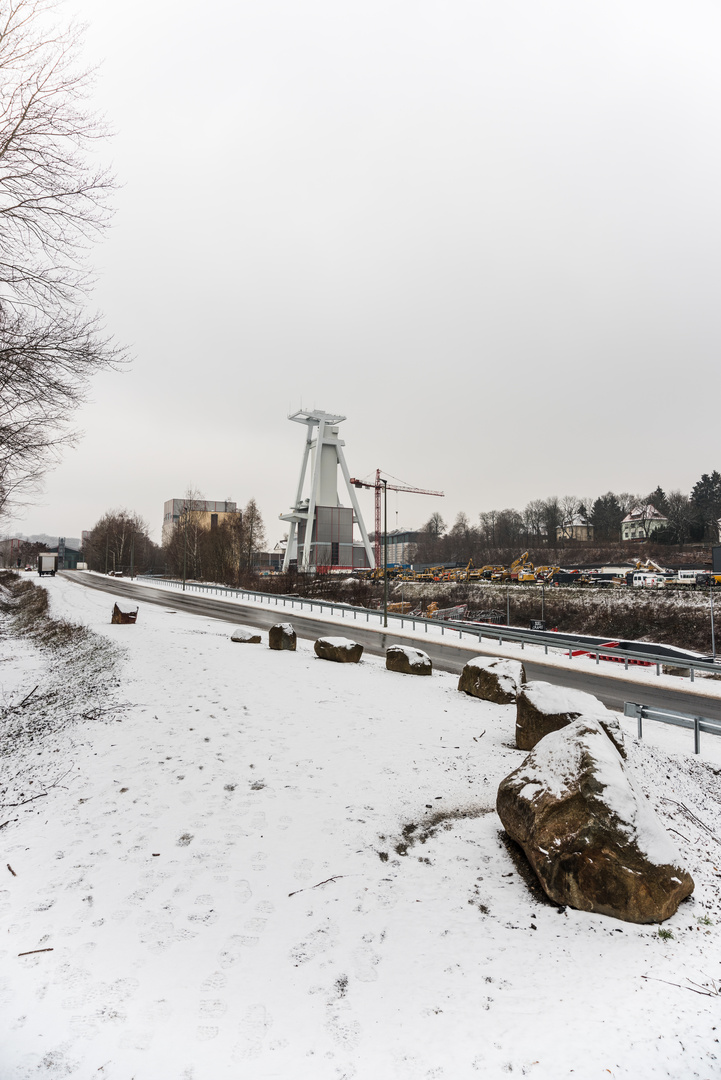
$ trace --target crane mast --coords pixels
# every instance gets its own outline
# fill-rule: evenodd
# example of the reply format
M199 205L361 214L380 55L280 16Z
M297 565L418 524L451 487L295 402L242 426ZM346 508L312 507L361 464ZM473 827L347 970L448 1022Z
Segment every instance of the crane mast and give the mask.
M375 517L375 529L374 548L376 567L382 566L381 552L382 518L381 514L382 500L382 492L385 487L387 490L443 497L445 492L430 490L403 484L391 484L381 479L381 470L377 468L375 482L369 482L350 477L350 484L357 488L374 489Z

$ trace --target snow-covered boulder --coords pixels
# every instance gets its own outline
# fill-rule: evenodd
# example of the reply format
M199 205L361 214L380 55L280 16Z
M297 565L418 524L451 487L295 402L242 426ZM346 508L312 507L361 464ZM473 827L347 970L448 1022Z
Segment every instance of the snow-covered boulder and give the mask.
M598 720L620 753L625 756L622 730L615 716L601 704L595 696L581 691L540 681L531 681L522 686L516 700L516 744L519 749L530 750L546 735L563 727L582 717L592 717Z
M546 736L525 759L521 766L502 781L497 795L497 811L508 834L521 845L545 892L555 902L637 923L655 923L669 918L695 887L692 877L681 865L679 853L643 794L636 790L620 755L596 719L581 719Z
M289 623L278 623L270 627L269 634L269 645L270 649L281 651L286 650L295 651L297 646L297 637L293 626Z
M414 648L398 645L392 645L386 651L386 668L391 671L414 675L432 675L432 663L428 655L424 652Z
M485 700L500 704L507 704L515 702L519 689L525 681L525 671L520 661L489 657L477 656L468 661L464 667L458 683L458 690Z
M358 663L363 653L363 646L349 639L342 637L324 637L316 640L314 644L314 649L317 656L322 659L343 663Z
M261 638L260 632L256 629L244 627L237 627L231 636L231 641L239 643L261 643Z

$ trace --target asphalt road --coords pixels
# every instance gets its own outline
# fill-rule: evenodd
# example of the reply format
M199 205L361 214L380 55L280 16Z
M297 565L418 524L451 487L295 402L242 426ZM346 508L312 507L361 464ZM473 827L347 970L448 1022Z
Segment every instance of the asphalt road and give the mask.
M128 580L94 577L84 572L62 571L63 575L78 584L122 597L160 605L167 609L187 611L204 617L266 629L279 621L291 621L299 637L312 640L333 632L332 624L294 610L290 612L279 606L265 609L238 602L219 601L210 597L134 584ZM540 658L524 662L527 677L573 688L593 694L609 708L623 712L623 701L632 700L645 704L721 720L721 699L704 696L685 679L679 679L679 690L644 685L640 686L609 676L547 665ZM429 655L434 665L441 670L459 673L470 656L477 653L471 644L439 641L422 634L402 637L347 618L337 620L338 632L359 642L370 653L382 656L390 644L415 644Z

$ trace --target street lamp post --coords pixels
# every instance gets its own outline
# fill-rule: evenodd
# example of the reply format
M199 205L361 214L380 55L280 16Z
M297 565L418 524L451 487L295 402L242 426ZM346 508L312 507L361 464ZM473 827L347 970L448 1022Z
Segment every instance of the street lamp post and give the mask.
M383 561L384 565L384 627L387 628L388 624L387 620L388 606L388 540L387 517L387 479L380 478L384 488L384 557Z
M185 591L186 585L187 557L187 519L188 515L187 510L187 506L184 506L184 543L183 566L183 571L182 590Z
M712 652L712 659L715 663L716 658L715 637L714 614L714 599L713 588L714 580L712 576L709 587L710 593L711 617L711 630Z
M545 621L545 580L543 580L541 584L542 584L542 621L546 622Z

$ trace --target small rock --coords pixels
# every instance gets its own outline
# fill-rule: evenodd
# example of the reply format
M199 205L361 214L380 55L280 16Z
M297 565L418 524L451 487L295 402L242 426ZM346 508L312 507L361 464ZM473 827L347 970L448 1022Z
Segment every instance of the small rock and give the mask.
M413 648L397 645L392 645L386 651L386 668L391 671L414 675L432 675L432 663L428 655L423 651Z
M516 726L516 744L519 749L530 750L546 735L570 724L581 717L592 717L598 721L621 755L625 758L626 752L623 743L623 733L617 718L592 695L581 691L540 681L524 683L517 697Z
M328 637L317 639L314 644L315 653L319 658L341 663L358 663L363 653L363 646L349 639L342 637Z
M525 681L525 671L522 662L498 658L478 656L471 659L464 667L458 683L458 690L481 699L500 704L509 704L515 702L520 688Z
M289 623L279 623L272 626L269 631L269 638L268 640L269 648L275 650L286 650L295 651L297 646L297 637L293 626Z
M259 631L243 627L240 627L235 629L231 637L231 642L244 643L261 643L261 636Z

